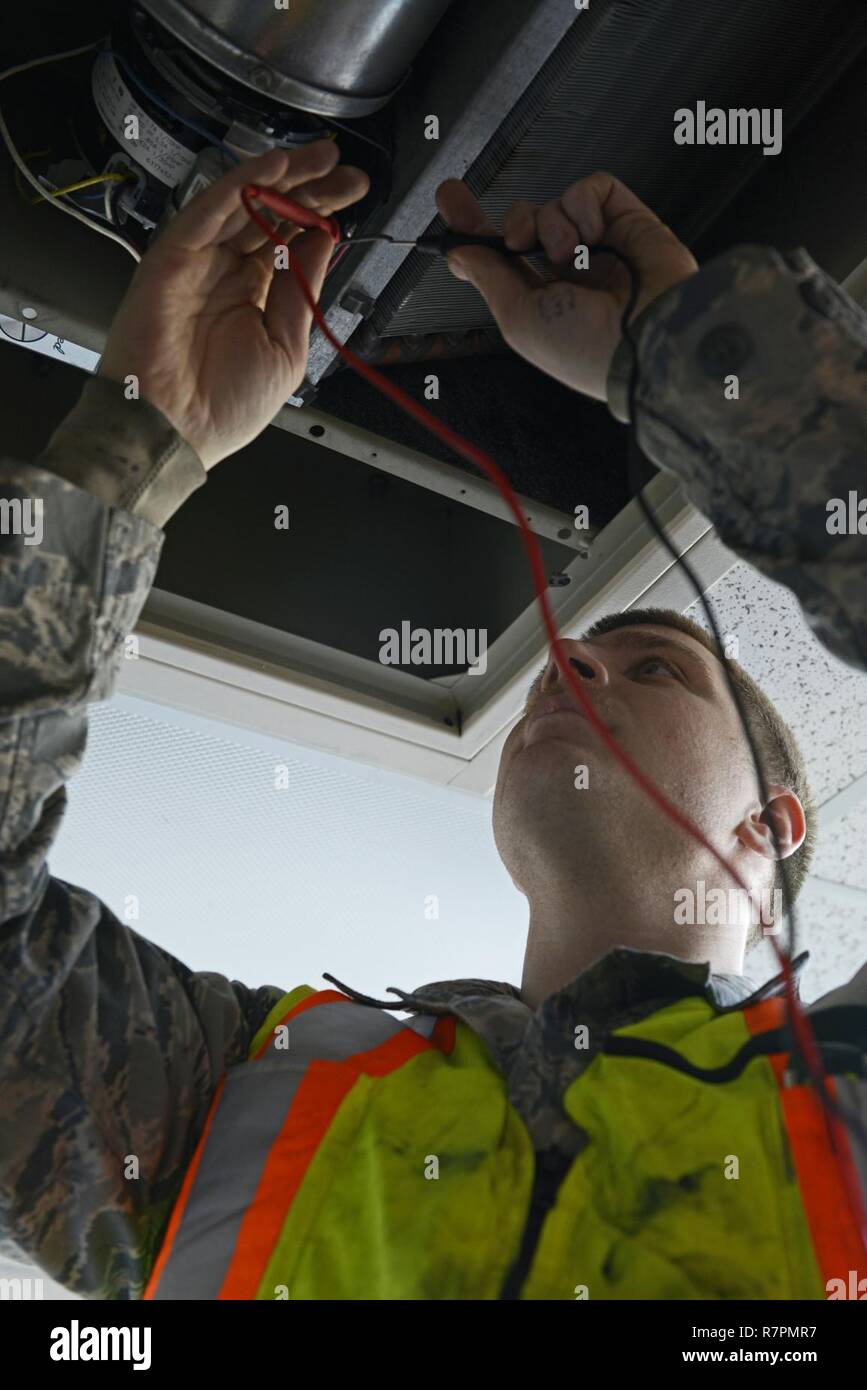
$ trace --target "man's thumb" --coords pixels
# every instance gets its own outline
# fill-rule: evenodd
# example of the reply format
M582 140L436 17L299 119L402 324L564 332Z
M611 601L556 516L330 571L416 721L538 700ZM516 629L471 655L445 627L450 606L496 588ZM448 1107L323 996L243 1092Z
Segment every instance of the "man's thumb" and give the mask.
M527 290L526 281L514 265L495 251L482 247L468 247L457 248L448 254L449 267L459 278L467 280L477 288L484 298L501 327L505 318L509 317Z

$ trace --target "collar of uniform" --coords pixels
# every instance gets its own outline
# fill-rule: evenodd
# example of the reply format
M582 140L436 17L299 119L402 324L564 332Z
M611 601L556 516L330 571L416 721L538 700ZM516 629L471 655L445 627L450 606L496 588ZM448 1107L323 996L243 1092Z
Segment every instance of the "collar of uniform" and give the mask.
M642 1003L681 998L691 994L701 994L720 1012L743 1007L783 993L785 976L781 972L759 987L747 976L713 972L709 963L688 962L665 954L621 946L613 949L543 1002L542 1008L557 1010L561 1003L568 1003L570 1011L578 1007L597 1016L631 1009ZM516 1001L530 1015L533 1011L521 1000L519 989L510 983L478 979L461 979L427 984L409 994L401 993L403 1007L410 1011L446 1013L453 1004L471 997L501 995L513 1006ZM791 964L796 985L810 954L804 950Z

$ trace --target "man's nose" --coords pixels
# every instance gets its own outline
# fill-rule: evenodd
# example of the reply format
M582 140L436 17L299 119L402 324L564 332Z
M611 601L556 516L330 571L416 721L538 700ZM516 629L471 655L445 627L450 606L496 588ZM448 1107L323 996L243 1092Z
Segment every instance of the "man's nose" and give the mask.
M594 688L601 689L609 684L609 676L607 667L590 645L578 640L561 638L560 644L572 668L579 678L586 682L592 682ZM540 688L542 693L548 693L558 687L566 685L567 678L560 669L560 664L552 648Z

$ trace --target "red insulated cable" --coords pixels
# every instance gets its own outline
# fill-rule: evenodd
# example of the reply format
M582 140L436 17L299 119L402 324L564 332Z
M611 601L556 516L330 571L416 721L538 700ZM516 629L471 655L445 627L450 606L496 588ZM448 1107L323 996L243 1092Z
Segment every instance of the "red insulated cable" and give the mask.
M624 767L665 814L706 848L744 891L749 891L739 874L701 832L655 785L616 743L583 690L561 645L547 596L548 582L539 547L507 478L495 462L480 448L457 433L336 338L326 321L291 251L287 246L291 268L300 286L316 323L342 358L410 416L488 476L504 497L522 533L529 557L537 599L541 607L545 628L563 674L593 727ZM242 189L242 200L251 219L278 245L287 245L250 204L254 198L302 226L319 228L339 240L339 230L335 233L331 225L336 219L326 219L282 196L254 186Z
M548 582L539 547L507 477L488 454L435 417L427 409L338 340L330 328L290 248L252 205L253 198L300 227L322 229L336 242L342 236L336 218L326 219L281 194L250 184L241 190L242 203L251 219L276 245L285 246L291 267L316 323L342 359L403 411L488 476L505 499L521 531L529 559L535 591L550 644L569 687L592 726L620 764L665 815L705 848L748 895L749 891L738 872L686 815L651 781L615 741L577 679L560 640L547 597ZM848 1151L846 1130L828 1104L824 1068L809 1021L796 996L788 955L772 938L772 945L782 968L786 996L792 1027L811 1075L818 1084L827 1135L864 1247L867 1253L867 1226Z
M305 206L270 189L254 185L248 185L243 191L245 209L250 213L247 198L253 199L303 228L308 229L314 228L322 230L329 234L335 242L341 239L341 230L336 217L325 218ZM255 218L263 229L268 231L269 238L275 240L274 229L268 229L264 221Z

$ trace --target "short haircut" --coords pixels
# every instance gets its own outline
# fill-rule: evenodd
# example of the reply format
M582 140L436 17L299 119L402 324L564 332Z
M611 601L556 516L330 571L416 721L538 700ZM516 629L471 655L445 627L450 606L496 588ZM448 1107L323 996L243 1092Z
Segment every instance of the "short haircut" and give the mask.
M741 702L761 763L766 783L778 783L796 794L803 806L806 822L806 832L804 842L786 861L791 903L795 902L805 881L814 855L816 839L816 810L808 780L804 758L792 732L768 698L748 673L732 658L724 658ZM592 640L618 628L639 625L652 625L673 628L693 638L720 660L720 654L715 639L693 621L675 610L647 608L628 610L602 617L585 632L583 640ZM781 890L785 898L782 861L774 860L772 888ZM764 939L760 920L747 939L748 951Z

